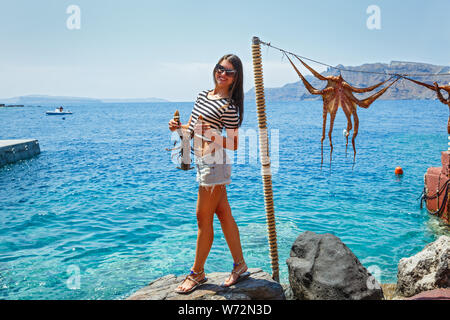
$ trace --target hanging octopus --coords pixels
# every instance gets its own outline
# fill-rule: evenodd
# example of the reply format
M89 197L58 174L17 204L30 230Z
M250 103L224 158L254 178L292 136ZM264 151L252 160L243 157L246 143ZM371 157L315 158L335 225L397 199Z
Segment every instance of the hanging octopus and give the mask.
M367 98L362 101L353 96L353 92L360 93L364 93L369 92L381 86L393 78L392 77L375 85L365 88L356 88L347 83L341 76L323 76L302 61L299 57L295 56L316 78L327 81L327 85L324 89L320 90L315 89L303 76L286 54L288 59L309 92L314 95L321 95L323 100L323 122L321 144L321 164L323 164L323 142L325 138L325 130L327 119L327 114L330 113L330 126L328 134L330 145L330 161L331 163L333 150L332 139L332 133L336 114L340 105L343 110L347 119L347 127L344 132L346 140L346 153L347 151L349 133L352 128L351 116L353 115L354 123L354 130L352 138L352 143L354 154L354 162L356 156L355 139L358 133L359 125L359 119L357 113L357 105L363 108L367 108L391 86L400 78L398 78L383 89Z
M436 92L437 94L438 99L444 104L445 104L450 107L450 82L449 85L439 86L436 81L435 83L434 81L434 86L426 83L415 80L405 77L404 78L406 79L420 85L425 87ZM444 98L441 92L441 90L447 91L448 95L447 99ZM450 114L449 117L447 127L448 134L450 135Z

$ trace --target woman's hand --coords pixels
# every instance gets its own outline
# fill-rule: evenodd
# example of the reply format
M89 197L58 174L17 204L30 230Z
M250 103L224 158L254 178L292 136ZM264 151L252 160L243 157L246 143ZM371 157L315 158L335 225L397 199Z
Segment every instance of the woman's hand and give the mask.
M171 119L168 124L169 126L169 130L173 132L174 131L180 128L181 128L181 123L180 123L173 119Z

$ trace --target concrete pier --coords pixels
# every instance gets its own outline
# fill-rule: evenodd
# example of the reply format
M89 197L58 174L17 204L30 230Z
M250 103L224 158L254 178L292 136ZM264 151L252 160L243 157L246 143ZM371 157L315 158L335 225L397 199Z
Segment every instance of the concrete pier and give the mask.
M22 160L31 158L36 155L40 153L40 149L38 140L33 139L29 139L25 140L0 140L0 166Z

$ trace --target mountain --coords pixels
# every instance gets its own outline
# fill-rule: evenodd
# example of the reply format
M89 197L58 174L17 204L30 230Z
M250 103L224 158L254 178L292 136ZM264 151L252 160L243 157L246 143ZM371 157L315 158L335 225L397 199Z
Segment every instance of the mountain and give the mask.
M169 102L169 100L157 98L150 97L152 98L143 98L123 99L100 99L105 103L143 103L162 102Z
M423 73L430 74L450 74L450 67L414 62L393 61L389 64L379 63L365 64L358 66L348 66L338 65L337 67L342 69L374 72L404 74L419 74ZM387 100L422 99L437 99L436 94L432 91L422 86L414 84L409 81L402 79L395 84L380 97L380 99ZM265 98L269 101L290 101L313 100L321 99L321 96L315 95L311 95L306 89L300 80L297 82L287 84L279 88L265 88ZM351 85L357 87L367 87L383 81L388 77L384 75L346 71L342 71L343 78ZM441 84L447 84L450 80L450 76L439 76L413 77L414 79L432 84L435 81ZM323 89L327 82L319 80L301 69L302 73L315 89ZM329 67L326 71L321 73L324 76L339 75L339 70ZM255 96L254 87L245 94L246 101L255 101ZM356 97L361 98L368 97L371 93L367 94L355 94ZM383 86L371 92L373 93L385 86Z
M36 95L26 95L28 96L23 96L6 99L0 99L0 103L10 104L33 105L67 105L88 104L101 103L101 100L88 98L76 97L62 97L58 96Z
M138 102L142 103L151 102L168 102L167 100L155 98L129 99L98 99L79 97L53 96L43 95L28 95L6 99L0 99L0 103L7 104L32 105L43 105L41 106L50 105L52 106L57 105L61 105L65 106L74 105L97 104L108 103L134 103Z

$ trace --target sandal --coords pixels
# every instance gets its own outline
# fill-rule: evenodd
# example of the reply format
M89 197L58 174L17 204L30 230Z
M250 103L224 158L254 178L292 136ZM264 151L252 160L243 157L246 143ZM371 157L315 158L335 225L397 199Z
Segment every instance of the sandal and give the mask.
M181 285L187 280L189 280L195 283L191 288L185 291L179 288L176 288L175 291L176 293L181 294L186 294L190 293L196 289L199 286L207 281L208 280L205 276L203 279L199 280L197 280L193 277L191 276L196 276L201 274L204 273L204 270L199 271L201 272L196 273L192 270L191 270L189 275L187 275L180 285Z
M249 277L250 276L250 272L246 271L248 270L248 268L245 263L244 260L242 260L237 263L233 263L233 270L231 271L231 275L227 278L229 279L233 273L237 275L238 276L235 281L230 284L226 285L225 286L225 282L224 282L220 285L223 287L229 287ZM241 265L244 264L242 267L235 270L235 268Z

